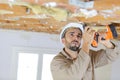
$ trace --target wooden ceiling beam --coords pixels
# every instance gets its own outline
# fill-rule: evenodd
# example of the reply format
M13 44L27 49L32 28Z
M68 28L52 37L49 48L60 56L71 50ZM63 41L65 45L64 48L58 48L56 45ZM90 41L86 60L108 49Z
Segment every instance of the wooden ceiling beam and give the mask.
M95 0L94 3L94 9L99 10L111 9L115 7L120 6L120 0Z
M32 10L31 10L28 15L27 11L27 7L23 6L13 5L12 6L8 4L0 4L0 10L4 10L13 12L13 14L7 14L9 13L3 14L1 12L0 17L0 28L7 29L23 30L28 31L32 31L41 32L52 33L56 34L60 33L61 30L63 26L69 22L80 22L80 21L88 23L93 23L94 25L94 23L98 24L103 23L103 25L109 24L109 22L113 21L113 20L120 23L120 21L118 17L120 17L120 16L117 16L112 18L110 17L106 18L101 15L98 15L94 17L89 18L81 17L76 17L70 18L70 17L66 20L68 21L58 21L56 20L52 17L41 19L43 18L30 18L26 16L30 16L37 15L33 13ZM98 10L106 9L110 9L110 7L112 4L111 0L108 2L109 4L110 5L102 4L109 0L101 0L103 2L99 2L101 1L99 0L95 0L95 8ZM120 28L116 28L119 33L119 39L120 37ZM120 11L116 12L114 13L120 15ZM119 4L115 1L116 2L112 2L118 5L119 6L120 2ZM118 25L119 27L120 27L120 25ZM111 8L113 8L112 6ZM108 7L105 7L106 6Z

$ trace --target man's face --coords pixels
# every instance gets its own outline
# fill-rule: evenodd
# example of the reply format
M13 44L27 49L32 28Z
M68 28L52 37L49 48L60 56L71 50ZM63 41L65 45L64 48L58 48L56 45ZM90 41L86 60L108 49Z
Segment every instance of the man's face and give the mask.
M82 31L81 33L80 29L76 28L69 28L65 34L65 36L62 40L62 41L65 46L66 47L72 50L73 51L78 51L79 48L81 44L82 35Z

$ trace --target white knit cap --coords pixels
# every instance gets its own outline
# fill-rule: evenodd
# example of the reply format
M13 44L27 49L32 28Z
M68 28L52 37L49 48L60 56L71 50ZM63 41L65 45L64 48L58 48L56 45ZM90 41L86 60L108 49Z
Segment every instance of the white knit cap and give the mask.
M73 22L75 23L70 23L64 26L60 34L60 39L61 41L63 34L66 32L63 32L67 29L72 27L79 28L82 32L83 34L83 25L80 23Z

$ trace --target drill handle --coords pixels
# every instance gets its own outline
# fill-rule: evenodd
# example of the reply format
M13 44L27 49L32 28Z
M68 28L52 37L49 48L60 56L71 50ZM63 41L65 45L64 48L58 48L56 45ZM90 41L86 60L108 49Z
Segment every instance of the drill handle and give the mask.
M99 33L96 32L94 36L94 39L91 45L91 46L96 48L98 45L98 43Z

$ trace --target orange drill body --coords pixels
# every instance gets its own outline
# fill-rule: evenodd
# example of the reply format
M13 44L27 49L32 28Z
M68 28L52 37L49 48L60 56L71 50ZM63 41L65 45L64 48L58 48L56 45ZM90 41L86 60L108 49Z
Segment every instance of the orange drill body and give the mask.
M106 27L107 31L106 32L105 31L106 35L105 39L102 40L109 40L114 38L115 37L117 37L117 33L115 27L113 25L112 27L108 25ZM95 34L94 39L91 45L93 46L91 47L97 47L98 45L98 40L99 34ZM113 30L112 31L112 29L113 29ZM114 36L114 35L115 35L116 36Z

